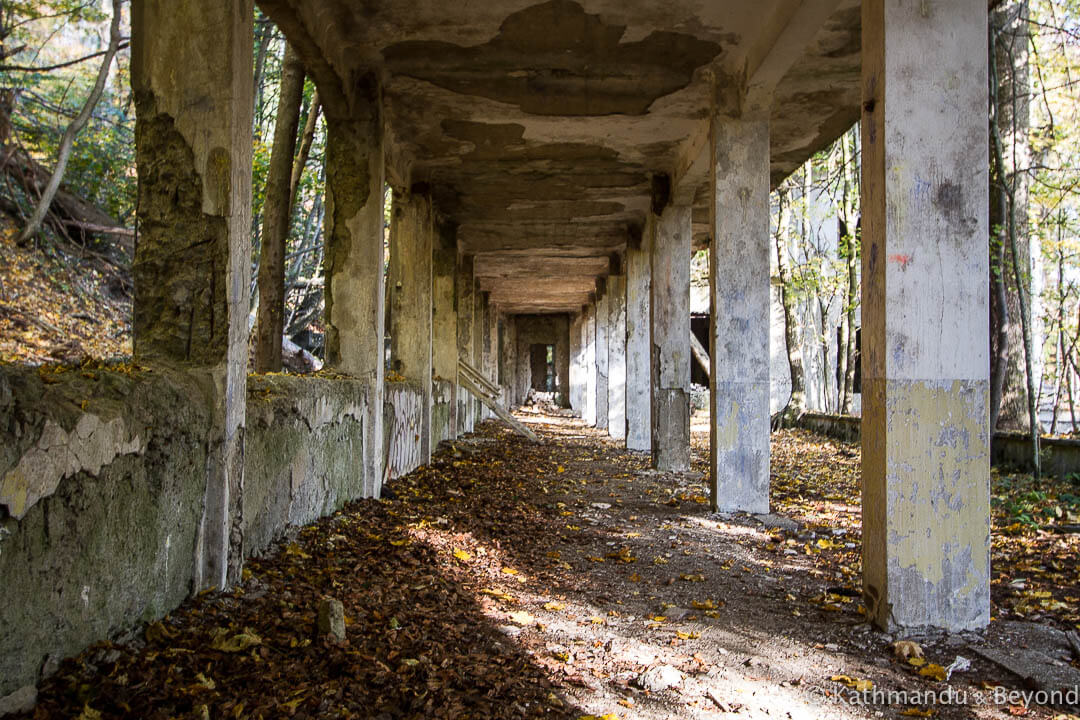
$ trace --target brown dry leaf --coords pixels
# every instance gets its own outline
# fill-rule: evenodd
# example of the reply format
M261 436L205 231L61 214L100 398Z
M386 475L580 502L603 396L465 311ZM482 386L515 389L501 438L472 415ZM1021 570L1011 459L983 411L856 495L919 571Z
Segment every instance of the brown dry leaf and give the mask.
M901 640L894 643L892 647L896 656L902 659L907 660L911 658L924 658L923 650L919 644L913 641L907 640Z

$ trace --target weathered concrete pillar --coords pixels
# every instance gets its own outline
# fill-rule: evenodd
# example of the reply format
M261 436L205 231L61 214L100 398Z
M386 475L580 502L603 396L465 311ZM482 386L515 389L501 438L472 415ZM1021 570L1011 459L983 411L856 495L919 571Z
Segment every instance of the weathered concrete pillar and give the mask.
M626 436L626 280L624 275L610 275L607 280L609 310L608 331L608 430L611 437L617 440L624 440Z
M473 301L473 343L472 347L473 353L470 362L474 368L484 374L484 363L485 345L484 341L485 313L484 296L479 281L474 274ZM474 423L478 423L486 418L486 409L477 397L472 399Z
M383 222L384 176L380 92L374 76L368 76L367 85L357 84L357 93L362 96L353 115L342 119L327 112L325 302L327 366L364 380L369 388L364 430L362 495L379 497L384 471L383 431L385 299Z
M652 217L644 233L634 235L628 243L626 258L626 416L627 426L626 445L629 450L651 451L651 357L650 314Z
M583 307L582 335L584 348L585 378L585 393L582 418L586 425L595 426L597 417L596 390L596 306L594 301Z
M606 280L599 280L597 284L598 288L598 295L595 307L595 349L594 353L596 382L595 381L596 428L606 430L608 426L608 374L609 370L608 337L610 300Z
M691 207L669 204L655 220L651 259L651 300L652 458L653 467L660 470L683 471L689 469L690 457L690 340L689 276L691 245Z
M954 631L984 627L989 620L988 254L988 167L986 5L979 0L926 4L866 0L862 14L863 260L863 537L864 599L870 616L878 626L906 628L932 626Z
M456 380L457 356L457 316L455 308L456 228L450 224L437 226L432 256L432 369L433 397L431 415L431 448L436 448L440 442L453 438L456 434L456 404L454 400L454 384Z
M513 408L517 403L515 390L517 339L515 316L511 315L503 315L501 319L502 330L500 340L501 345L500 355L499 383L503 392L504 402L507 408Z
M431 461L432 335L433 246L434 224L430 198L421 195L399 194L394 192L391 219L389 273L391 311L390 345L391 368L421 392L420 445L420 459L425 465Z
M711 131L711 221L713 241L709 246L711 307L710 340L710 484L713 509L728 512L742 511L760 513L769 512L770 404L770 287L769 126L766 118L731 118L714 116Z
M490 295L487 291L483 295L484 316L485 320L484 327L484 364L483 371L486 377L494 384L498 384L498 309L490 300ZM491 418L495 414L485 406L485 416Z
M570 405L575 414L580 417L584 411L585 375L585 368L584 345L582 341L582 327L584 319L583 313L577 313L572 318L569 329L569 350L570 356L569 379L569 393Z
M136 160L139 174L138 233L133 269L136 301L134 311L134 353L137 360L185 366L202 378L214 423L207 430L210 451L203 514L195 546L196 588L225 587L237 578L243 558L241 519L244 459L243 444L248 354L247 320L250 282L250 253L253 6L250 0L173 2L146 0L132 6L132 83L136 105ZM192 28L215 28L213 33L192 32Z
M457 262L455 283L457 323L457 356L470 364L474 364L474 292L475 288L474 269L474 257L470 255L462 255ZM461 386L455 385L455 393L458 423L457 435L472 432L475 420L475 402L470 393Z
M570 316L561 314L556 322L556 337L554 357L559 407L570 408L570 366L571 362L570 351Z

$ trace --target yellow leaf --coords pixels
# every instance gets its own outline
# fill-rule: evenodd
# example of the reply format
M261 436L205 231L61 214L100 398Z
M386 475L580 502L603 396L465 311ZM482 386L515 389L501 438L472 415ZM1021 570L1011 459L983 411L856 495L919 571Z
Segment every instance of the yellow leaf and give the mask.
M226 628L217 628L212 632L211 641L211 649L227 652L240 652L254 646L260 645L262 641L260 637L249 629L232 635Z
M567 606L563 603L555 601L550 601L543 606L545 610L552 611L562 611Z
M505 567L501 569L503 573L509 575L518 575L518 570L513 568Z
M601 617L597 616L593 616L589 619L591 623L597 625L605 625L606 623L605 619Z
M535 622L535 618L530 613L523 611L517 611L509 613L509 618L513 623L525 626L531 625Z
M471 561L472 557L469 553L463 550L459 549L455 549L453 554L459 561L466 562Z
M596 556L589 556L587 559L592 562L597 563L601 563L605 562L604 558Z
M686 640L689 639L696 639L700 637L700 634L695 632L688 632L676 631L676 636L680 639Z
M713 610L717 607L711 599L707 599L702 602L696 601L692 601L692 608L700 610Z
M930 663L919 669L919 675L931 678L940 682L942 682L946 680L947 673L944 667L934 663Z
M565 472L565 467L564 467L561 465L560 464L557 468L556 472L558 473L562 473Z
M402 539L398 540L394 540L390 541L390 545L400 547L407 544L407 539Z
M680 577L681 580L689 582L705 582L705 577L701 574L681 574Z
M101 720L102 716L100 712L90 707L88 703L87 703L78 717L78 720Z
M631 574L629 578L630 582L636 583L640 582L642 578L637 572Z
M865 692L870 690L874 687L872 681L865 679L860 679L845 675L835 675L830 677L831 681L841 683L850 688L860 692Z
M920 657L911 657L907 659L907 663L912 666L917 668L922 667L928 663L924 658Z
M298 557L301 559L310 559L311 556L302 550L297 543L290 543L286 549L285 555Z
M922 709L911 707L913 708L908 708L900 712L900 716L915 717L922 717L927 718L935 716L935 711L931 709Z
M481 589L481 594L496 598L497 599L512 603L517 601L516 599L506 593L493 589Z

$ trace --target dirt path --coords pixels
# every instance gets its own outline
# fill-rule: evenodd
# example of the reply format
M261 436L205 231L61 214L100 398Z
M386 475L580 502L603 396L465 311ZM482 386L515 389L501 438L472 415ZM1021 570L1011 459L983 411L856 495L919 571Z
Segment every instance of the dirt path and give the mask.
M238 717L398 717L835 718L899 717L926 710L942 718L1057 717L1050 709L976 703L975 693L1018 682L985 662L942 683L893 655L892 638L865 625L858 600L858 510L850 495L858 470L857 449L790 432L774 437L775 506L800 523L710 515L700 474L652 474L645 455L630 453L571 418L527 417L547 443L533 446L492 423L438 456L432 464L389 486L394 499L358 502L285 540L276 554L250 562L243 585L229 594L204 594L124 644L103 645L68 663L41 689L39 716ZM967 705L931 707L923 703L859 706L840 702L867 680L878 690L926 693L951 688L969 693ZM344 601L348 642L339 645L315 635L316 606L324 594ZM948 665L975 637L918 638L930 663ZM695 435L695 469L703 470L702 438Z

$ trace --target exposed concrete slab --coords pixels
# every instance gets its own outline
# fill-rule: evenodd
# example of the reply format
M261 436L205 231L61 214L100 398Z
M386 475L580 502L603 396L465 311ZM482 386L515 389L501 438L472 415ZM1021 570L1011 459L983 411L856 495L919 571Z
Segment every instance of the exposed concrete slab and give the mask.
M691 207L670 205L655 219L651 258L651 297L650 301L652 414L652 462L655 469L666 471L684 471L690 468L690 315L689 311L690 293Z
M714 241L710 247L710 283L713 311L710 324L710 468L713 511L767 513L769 509L770 357L770 218L768 164L769 128L764 118L718 118L714 118L710 149L712 164Z
M709 235L705 164L714 81L720 84L719 102L735 105L738 90L748 82L770 110L775 135L769 171L775 182L841 133L859 116L859 0L810 0L800 3L677 0L660 8L642 0L603 0L586 4L572 0L496 0L480 6L398 0L369 7L337 0L314 4L267 0L260 5L284 30L321 88L331 87L329 103L347 107L352 100L351 79L373 70L385 79L386 119L395 139L387 148L391 176L429 183L441 210L459 227L463 250L476 254L483 287L505 313L574 312L588 301L596 261L623 244L628 228L642 228L649 211L649 175L661 172L680 178L680 203L695 202L695 246L703 247ZM565 273L532 273L526 265L506 267L500 252L533 253L538 261L554 249L574 253Z
M955 631L985 627L990 616L989 577L988 286L987 228L988 129L984 116L969 109L987 106L986 7L982 0L914 6L872 0L864 3L863 22L863 379L863 543L864 597L870 616L878 626L908 628L932 626Z

